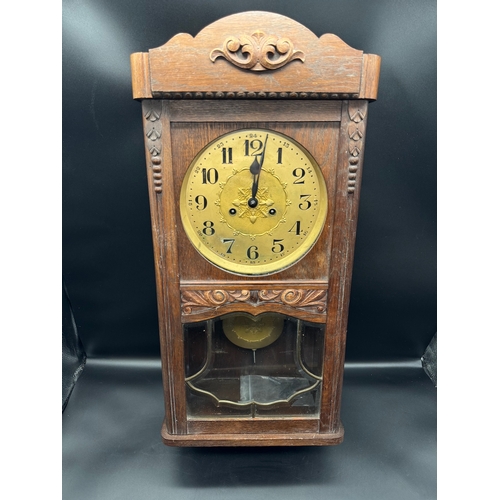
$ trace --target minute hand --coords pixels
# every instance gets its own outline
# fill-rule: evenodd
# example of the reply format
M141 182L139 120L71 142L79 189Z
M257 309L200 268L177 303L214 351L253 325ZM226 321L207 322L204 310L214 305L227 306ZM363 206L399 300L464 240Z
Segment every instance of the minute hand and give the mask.
M266 137L261 155L261 159L260 164L256 157L250 168L250 171L253 175L252 194L252 198L254 201L257 193L260 175L261 170L264 162L265 156L265 152L267 143L268 135Z

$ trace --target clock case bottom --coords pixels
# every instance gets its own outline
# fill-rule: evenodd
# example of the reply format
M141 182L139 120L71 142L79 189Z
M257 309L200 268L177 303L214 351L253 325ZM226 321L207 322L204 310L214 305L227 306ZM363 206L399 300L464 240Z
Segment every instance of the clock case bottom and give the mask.
M244 446L248 447L267 446L327 446L338 445L343 441L344 435L344 429L341 422L338 431L321 433L311 432L271 433L255 433L243 434L239 433L195 434L174 435L168 433L165 420L164 419L161 431L162 442L166 445L180 447L229 447L236 446L240 447Z

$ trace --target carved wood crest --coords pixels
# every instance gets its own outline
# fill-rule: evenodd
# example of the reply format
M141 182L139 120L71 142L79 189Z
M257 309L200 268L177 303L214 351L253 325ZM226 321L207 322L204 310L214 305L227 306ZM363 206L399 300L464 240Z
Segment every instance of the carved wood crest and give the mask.
M227 37L221 48L213 49L210 54L210 60L214 63L217 58L222 57L239 68L255 71L275 70L284 66L290 62L297 59L304 62L305 58L304 53L299 50L295 50L292 41L286 37L279 37L276 35L266 35L262 30L257 30L251 36L245 35Z
M230 15L207 26L195 36L185 33L178 34L161 46L151 49L146 53L137 53L132 55L134 98L195 99L269 98L340 99L375 99L378 85L379 56L366 54L351 47L336 35L328 33L318 37L304 26L285 16L267 12L255 11Z

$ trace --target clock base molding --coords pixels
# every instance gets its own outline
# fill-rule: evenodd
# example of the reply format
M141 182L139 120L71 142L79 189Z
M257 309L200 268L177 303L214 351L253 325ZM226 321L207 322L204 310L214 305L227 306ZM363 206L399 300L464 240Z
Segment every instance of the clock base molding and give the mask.
M342 423L336 432L320 433L313 432L279 433L252 433L242 434L241 432L235 433L194 434L184 435L172 435L167 432L166 423L164 419L161 431L162 442L166 445L180 447L221 447L288 446L325 446L338 445L343 441L344 435L344 429Z

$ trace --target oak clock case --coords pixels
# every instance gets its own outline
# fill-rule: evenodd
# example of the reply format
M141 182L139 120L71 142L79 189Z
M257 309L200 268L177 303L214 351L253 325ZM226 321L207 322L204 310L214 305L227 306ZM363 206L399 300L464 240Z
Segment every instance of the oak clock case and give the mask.
M165 404L165 417L161 433L164 444L179 446L209 446L334 445L343 440L340 406L349 292L368 102L376 97L380 58L354 50L333 34L319 38L297 22L280 15L263 12L249 12L226 17L204 28L195 38L181 33L159 48L131 55L134 98L142 101L144 131L155 258Z

